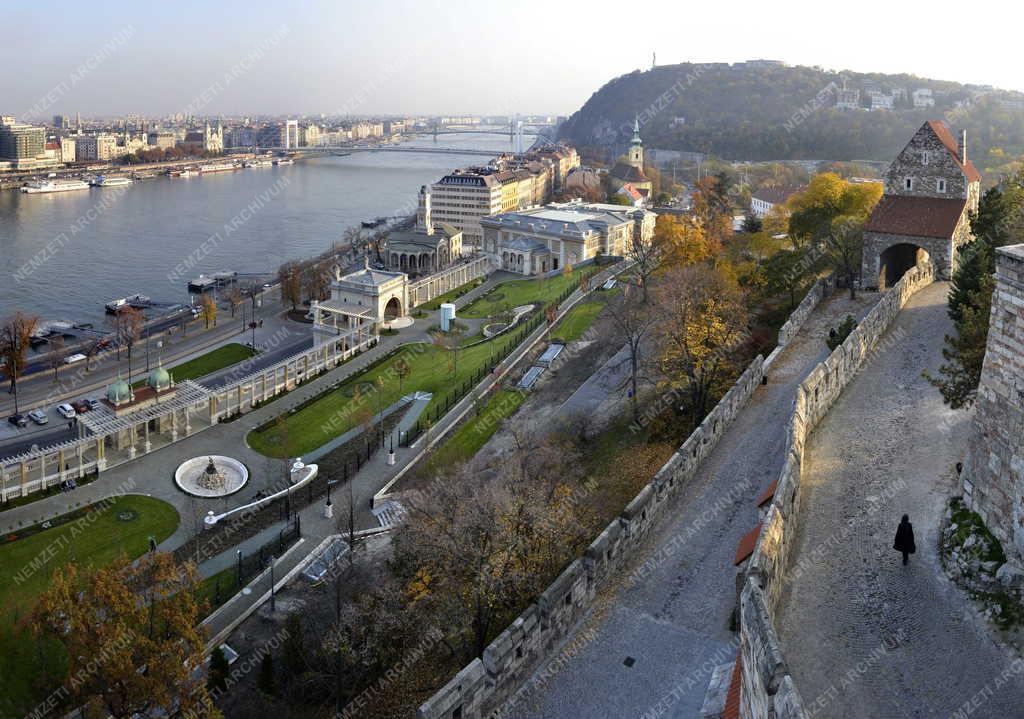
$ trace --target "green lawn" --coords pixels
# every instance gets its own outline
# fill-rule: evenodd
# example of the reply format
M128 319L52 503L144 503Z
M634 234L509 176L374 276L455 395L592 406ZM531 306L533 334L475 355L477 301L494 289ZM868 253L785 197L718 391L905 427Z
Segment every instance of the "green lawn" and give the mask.
M576 287L582 274L593 271L592 267L574 269L569 275L563 273L551 278L518 280L502 283L457 313L459 316L474 318L491 317L507 309L528 304L538 304L545 305L555 300L569 287Z
M455 288L427 302L417 306L416 309L431 311L439 309L441 304L453 301L475 287L482 283L482 280L478 278Z
M603 299L598 299L579 303L567 314L552 332L552 338L558 338L565 342L571 342L579 339L591 326L605 305Z
M39 695L39 687L33 688L30 678L43 666L59 672L62 664L58 647L42 645L31 637L29 628L17 624L31 611L37 598L48 586L51 575L70 561L82 566L98 566L109 564L122 553L134 559L148 550L148 539L151 535L159 542L172 535L181 520L174 507L160 500L140 495L129 495L119 497L72 521L18 540L0 545L0 716L22 716L50 692Z
M433 393L434 397L423 413L424 418L439 404L443 405L446 395L470 379L496 355L508 338L503 336L494 341L459 350L457 354L457 374L453 373L451 353L434 345L411 345L364 373L352 378L339 387L279 421L249 433L246 440L250 447L267 456L280 457L301 456L349 430L355 425L356 404L354 398L357 384L363 407L373 413L392 404L404 394L417 390ZM401 381L401 393L395 365L404 358L411 372ZM378 379L383 379L383 387L378 395Z
M516 390L500 390L492 395L488 401L474 417L463 424L441 444L427 462L427 469L432 473L448 469L473 457L495 432L502 421L512 415L524 401L525 394Z
M230 343L187 361L169 368L175 382L195 379L240 362L254 355L254 351L248 347L239 343ZM145 379L132 384L137 387L145 384Z

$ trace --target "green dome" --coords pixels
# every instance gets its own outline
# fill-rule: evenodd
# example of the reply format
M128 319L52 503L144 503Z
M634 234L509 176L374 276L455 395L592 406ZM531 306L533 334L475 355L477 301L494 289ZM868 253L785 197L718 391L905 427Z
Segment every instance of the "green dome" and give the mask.
M155 390L160 391L167 389L171 386L171 378L169 372L159 365L150 372L147 382L149 386Z
M107 388L106 396L109 402L116 405L129 401L131 398L131 388L127 381L119 378Z

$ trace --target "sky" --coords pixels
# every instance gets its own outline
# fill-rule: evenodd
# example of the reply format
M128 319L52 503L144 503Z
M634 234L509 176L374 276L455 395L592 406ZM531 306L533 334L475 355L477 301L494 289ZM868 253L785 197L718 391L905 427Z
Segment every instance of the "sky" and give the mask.
M646 2L529 0L312 1L278 0L176 0L171 3L51 0L45 3L5 3L3 41L0 46L0 112L31 120L78 112L86 116L190 114L194 115L319 114L571 114L608 80L650 65L654 52L660 65L681 62L728 62L765 58L837 70L906 72L925 77L1024 90L1024 80L1015 57L1024 6L1001 2L996 23L991 13L936 1L928 5L872 0L849 3L795 0L716 3L651 0Z

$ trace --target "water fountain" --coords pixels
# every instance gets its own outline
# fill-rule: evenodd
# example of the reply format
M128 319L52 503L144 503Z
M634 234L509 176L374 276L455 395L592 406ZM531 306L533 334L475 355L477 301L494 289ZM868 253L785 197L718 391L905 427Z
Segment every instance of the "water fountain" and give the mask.
M231 457L219 456L197 457L185 461L175 470L175 482L181 490L194 496L210 498L227 496L241 489L248 480L248 471L244 464Z

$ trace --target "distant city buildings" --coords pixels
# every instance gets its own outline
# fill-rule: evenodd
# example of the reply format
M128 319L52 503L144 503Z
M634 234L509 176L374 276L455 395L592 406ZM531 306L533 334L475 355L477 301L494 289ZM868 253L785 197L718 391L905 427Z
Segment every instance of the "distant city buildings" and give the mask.
M47 139L45 128L17 122L13 116L0 116L0 169L35 169L49 167L57 164L56 151L48 156L46 147Z

